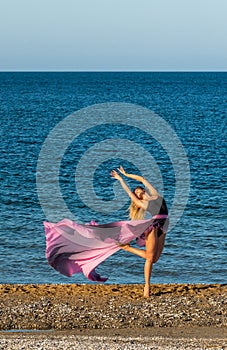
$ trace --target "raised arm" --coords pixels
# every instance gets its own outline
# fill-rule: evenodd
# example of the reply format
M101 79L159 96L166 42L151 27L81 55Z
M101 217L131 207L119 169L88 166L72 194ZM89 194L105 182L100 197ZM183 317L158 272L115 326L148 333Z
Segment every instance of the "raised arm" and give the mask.
M149 191L152 198L155 199L160 195L156 189L143 177L138 175L126 173L123 167L121 165L120 168L118 170L125 176L129 178L131 178L137 181L142 183Z
M135 196L135 195L129 188L121 176L114 170L112 171L111 172L111 177L117 179L120 183L122 187L132 200L137 206L146 210L146 207L144 203Z

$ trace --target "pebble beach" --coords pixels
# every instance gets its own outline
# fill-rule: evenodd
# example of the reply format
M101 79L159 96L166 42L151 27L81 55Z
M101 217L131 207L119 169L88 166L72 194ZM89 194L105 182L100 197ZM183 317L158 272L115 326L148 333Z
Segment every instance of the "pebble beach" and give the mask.
M222 284L192 285L182 284L152 285L150 299L143 299L143 285L115 285L57 284L41 285L31 284L27 285L1 284L0 289L0 349L124 349L227 349L226 312L226 296L227 286Z

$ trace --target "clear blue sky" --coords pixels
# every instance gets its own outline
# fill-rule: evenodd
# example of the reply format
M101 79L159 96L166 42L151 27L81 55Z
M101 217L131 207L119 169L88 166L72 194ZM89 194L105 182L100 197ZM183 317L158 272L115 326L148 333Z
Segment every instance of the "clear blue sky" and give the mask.
M18 71L45 70L76 71L105 70L109 71L140 70L157 71L208 70L227 71L227 0L0 0L0 71Z

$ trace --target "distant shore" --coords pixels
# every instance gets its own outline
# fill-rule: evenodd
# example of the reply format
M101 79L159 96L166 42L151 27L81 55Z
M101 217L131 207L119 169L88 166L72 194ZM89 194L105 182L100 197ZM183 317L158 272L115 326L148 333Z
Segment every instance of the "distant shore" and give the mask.
M34 349L39 348L44 341L43 349L61 349L55 345L63 338L66 339L65 348L70 347L76 342L81 349L86 348L86 341L94 345L91 349L96 349L96 345L107 336L111 345L108 349L115 349L119 344L132 342L142 349L140 342L142 336L143 344L153 344L154 348L159 343L162 349L168 349L168 344L174 344L181 341L184 349L195 349L195 339L199 340L204 348L221 349L227 338L226 317L226 298L227 286L218 284L203 285L175 284L152 285L150 299L143 299L143 285L134 284L130 285L78 284L19 284L0 284L0 345L4 346L3 349L20 348L24 346L30 346ZM39 332L31 333L24 332L18 333L14 330L39 330ZM44 346L49 338L48 348Z

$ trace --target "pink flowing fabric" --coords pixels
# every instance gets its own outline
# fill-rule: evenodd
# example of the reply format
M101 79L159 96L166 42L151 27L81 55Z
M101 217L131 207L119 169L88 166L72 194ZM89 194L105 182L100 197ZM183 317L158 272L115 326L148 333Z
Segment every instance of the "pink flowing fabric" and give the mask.
M57 223L44 222L44 225L46 237L46 257L50 265L59 272L64 275L70 277L74 274L78 273L82 273L91 281L104 282L109 278L105 277L101 277L94 269L102 262L120 249L117 243L127 243L139 237L149 226L152 222L153 219L129 221L121 221L108 224L97 225L94 221L89 224L78 224L75 222L68 219L64 219Z

